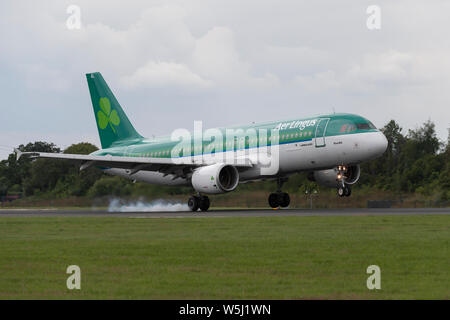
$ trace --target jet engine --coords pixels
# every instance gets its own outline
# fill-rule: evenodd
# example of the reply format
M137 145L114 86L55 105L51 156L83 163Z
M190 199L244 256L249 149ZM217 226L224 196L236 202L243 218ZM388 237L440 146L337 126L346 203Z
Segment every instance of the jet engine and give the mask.
M191 178L191 182L193 186L196 191L208 194L214 194L223 193L227 192L232 191L236 188L239 182L239 174L237 170L234 166L228 165L221 163L216 164L197 168L193 173Z
M330 187L338 187L342 186L342 181L347 185L351 185L356 183L359 179L360 175L360 165L354 165L352 166L338 166L332 169L322 170L311 172L308 175L308 179L315 182L320 185Z

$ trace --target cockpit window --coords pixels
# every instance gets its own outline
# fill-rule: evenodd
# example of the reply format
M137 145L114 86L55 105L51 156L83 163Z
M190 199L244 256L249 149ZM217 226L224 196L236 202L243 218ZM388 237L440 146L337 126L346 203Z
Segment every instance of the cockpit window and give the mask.
M376 127L369 121L368 121L364 123L357 123L356 125L359 130L363 130L376 129Z
M356 125L359 130L368 130L369 128L369 124L367 123L357 123Z
M349 124L343 124L340 129L339 132L340 133L346 133L354 131L358 128L353 124L347 123Z
M351 133L358 131L369 131L377 128L369 121L363 118L359 117L349 117L347 118L341 118L331 119L327 127L327 135L337 135Z

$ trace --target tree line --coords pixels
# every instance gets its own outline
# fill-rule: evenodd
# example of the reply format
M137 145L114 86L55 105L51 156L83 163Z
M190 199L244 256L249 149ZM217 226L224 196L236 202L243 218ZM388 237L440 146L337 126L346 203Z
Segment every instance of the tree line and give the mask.
M425 122L421 127L404 132L396 121L392 120L381 129L389 142L387 150L381 158L361 164L361 176L357 187L362 185L372 189L376 189L388 191L394 194L415 193L446 201L450 200L450 133L446 142L441 142L437 137L434 123L430 121ZM155 186L143 183L133 183L126 179L104 175L99 169L91 168L80 172L79 168L68 162L54 159L38 159L34 161L27 157L21 157L18 161L15 154L11 153L6 160L0 161L0 196L11 195L20 195L24 197L43 198L88 197L94 198L108 196L157 196L175 194L189 194L193 190L188 187L167 187ZM18 149L24 152L61 152L61 149L52 143L38 141L19 146ZM299 192L299 188L311 187L312 183L306 179L306 172L291 176L285 187L287 192ZM73 154L89 154L99 149L94 145L85 142L72 145L62 152ZM275 183L267 181L240 185L237 191L267 190L272 192L275 188ZM322 189L318 185L313 188Z

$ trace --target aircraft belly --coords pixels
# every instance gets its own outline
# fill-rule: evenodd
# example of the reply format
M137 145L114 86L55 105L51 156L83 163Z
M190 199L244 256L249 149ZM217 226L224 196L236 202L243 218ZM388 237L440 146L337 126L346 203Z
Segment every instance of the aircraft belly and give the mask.
M179 178L174 179L174 176L170 174L165 176L163 173L151 171L140 171L134 174L130 175L127 172L127 170L123 169L112 168L104 170L104 172L111 175L115 175L123 177L129 179L152 184L174 186L178 186L189 185L189 181L186 179L178 177Z

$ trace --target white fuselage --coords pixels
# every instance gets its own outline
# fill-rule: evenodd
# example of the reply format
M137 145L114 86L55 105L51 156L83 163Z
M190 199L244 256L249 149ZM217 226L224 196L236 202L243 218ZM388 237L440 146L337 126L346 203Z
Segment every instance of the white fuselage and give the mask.
M205 154L201 156L186 157L185 161L196 162L202 157L203 162L212 164L232 159L236 161L248 157L254 166L239 172L239 182L284 176L297 172L329 169L342 164L351 165L374 159L382 155L386 149L387 141L384 135L380 131L370 132L341 135L314 138L309 141L289 143L279 145L277 150L272 147L252 148L244 150L230 151L214 154ZM152 171L139 171L130 175L129 170L123 169L112 168L103 170L108 174L121 176L130 179L154 184L175 186L190 185L190 178L183 178Z

